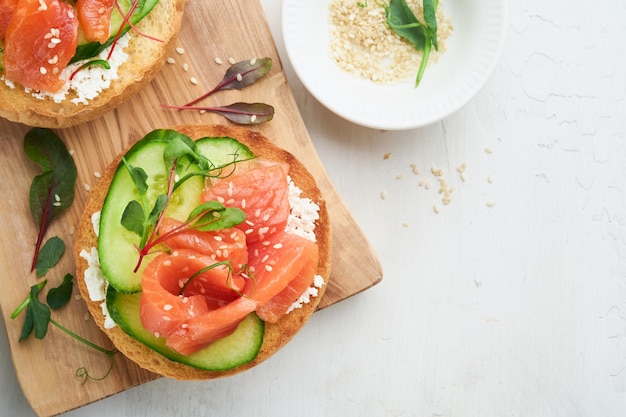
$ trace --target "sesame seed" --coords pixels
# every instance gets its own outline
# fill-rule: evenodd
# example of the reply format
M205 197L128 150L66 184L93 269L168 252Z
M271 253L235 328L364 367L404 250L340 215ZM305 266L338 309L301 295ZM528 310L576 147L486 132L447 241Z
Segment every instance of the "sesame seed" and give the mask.
M90 315L87 311L87 313L85 313L83 318L84 318L85 321L89 321L90 317Z
M237 81L241 82L243 78L243 77L239 72L236 76Z
M414 164L414 163L410 165L411 169L413 174L418 175L420 174L420 172L416 164Z
M265 263L268 259L269 257L270 256L266 254L261 260L261 263Z
M220 65L224 62L218 57L214 57L216 58L214 59L217 64Z
M74 14L73 10L68 10L67 14L70 19L73 19L75 15Z
M40 67L40 73L45 75L47 73L47 69L44 67Z
M492 148L488 147L487 146L484 150L486 153L490 154L494 153L493 152Z
M439 206L435 204L434 206L433 204L433 210L435 213L439 213L440 211L440 210Z
M167 305L164 305L163 309L164 311L168 311L172 310L173 306L169 304L165 304Z
M212 238L215 238L213 239L220 242L223 241L223 237L220 235L216 235Z
M273 268L271 268L273 267L269 265L265 265L265 270L269 272L271 272Z
M397 174L396 177L397 180L399 180L403 179L403 175L401 174Z
M251 122L255 122L257 118L257 117L256 115L252 115L250 119Z
M162 318L164 321L171 321L171 318L169 316L165 315L163 315Z
M389 194L385 191L382 191L380 194L381 199L384 200L385 200L388 195Z
M241 202L241 208L244 209L246 208L246 199L242 199Z
M390 159L391 155L391 153L387 152L389 153L385 153L383 157L384 160L386 160Z
M408 228L409 227L409 223L407 222L403 222L402 225L404 228Z
M166 61L169 64L175 64L175 62L176 62L174 58L170 57L168 57Z
M60 201L60 196L58 194L54 194L54 197L55 201Z
M188 72L189 70L189 65L186 63L184 63L182 67L185 72Z
M48 60L48 63L52 65L56 64L58 61L58 55L55 54L52 58Z
M68 231L69 234L72 235L75 233L75 227L73 226L71 226Z
M236 61L234 58L230 57L229 56L228 61L231 65L233 65L237 62Z
M494 176L491 174L489 174L488 178L487 176L487 180L489 183L493 183L494 181Z
M199 84L198 83L197 79L195 77L191 77L190 80L191 83L195 85Z
M157 331L156 331L153 333L156 338L159 338L160 337L160 333Z
M95 176L93 177L99 178L101 177L101 173L97 171L94 171L93 175Z
M281 249L283 247L282 243L278 243L274 245L273 248L276 249Z
M177 47L175 50L177 54L182 55L186 52L185 51L184 48L180 47Z
M487 201L486 204L489 207L494 207L496 205L496 201L492 199L491 199Z
M251 59L249 63L251 64L249 65L255 65L256 61L256 58L252 59Z
M172 264L171 260L169 259L165 259L167 260L163 261L163 265L166 266L171 266Z
M256 216L254 217L259 217L261 214L261 209L259 208L257 210L256 208L254 215Z

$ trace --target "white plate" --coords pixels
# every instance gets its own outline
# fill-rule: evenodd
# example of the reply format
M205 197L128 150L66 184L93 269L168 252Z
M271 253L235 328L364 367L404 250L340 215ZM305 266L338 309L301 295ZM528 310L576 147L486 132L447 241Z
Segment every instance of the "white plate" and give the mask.
M282 0L282 28L287 53L297 75L309 92L327 108L348 121L367 127L389 130L411 129L428 125L444 118L459 109L478 93L495 68L504 44L506 17L506 0L444 0L442 4L454 27L454 31L446 41L447 51L441 54L438 62L429 65L418 88L413 87L414 80L389 86L380 85L351 76L339 68L331 59L329 45L329 24L328 7L331 0Z

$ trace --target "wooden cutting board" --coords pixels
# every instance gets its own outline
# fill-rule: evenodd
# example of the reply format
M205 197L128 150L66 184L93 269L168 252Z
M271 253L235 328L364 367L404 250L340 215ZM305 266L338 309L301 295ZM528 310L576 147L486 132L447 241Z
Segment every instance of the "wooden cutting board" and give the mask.
M238 101L265 102L275 106L276 116L271 122L254 127L304 162L316 178L326 200L333 227L333 267L329 287L321 303L321 309L371 287L382 279L382 271L377 256L333 187L319 159L295 103L259 0L188 0L183 26L177 46L184 48L184 53L171 52L176 64L166 64L154 81L137 96L100 119L78 127L56 131L73 153L78 170L76 199L71 210L53 223L46 237L60 236L68 248L61 262L48 274L49 288L58 285L66 273L75 271L70 247L73 243L73 233L88 193L86 186L95 184L97 175L118 153L152 129L186 123L228 123L218 116L193 112L176 112L160 109L159 103L182 104L206 91L221 79L228 66L228 58L239 60L268 56L273 59L273 69L263 80L241 91L221 91L210 103L224 105ZM51 325L45 340L28 339L18 344L23 316L13 320L9 316L37 281L30 268L37 228L30 214L28 196L30 184L39 169L25 156L22 146L28 127L0 119L0 169L3 198L0 202L0 222L3 228L0 257L0 303L17 376L27 399L39 416L53 416L106 397L158 377L141 369L120 355L116 355L114 369L104 382L90 381L84 384L73 373L84 365L94 377L104 374L109 365L107 357L76 342ZM74 299L61 311L53 313L54 319L99 345L111 346L90 318L83 300ZM189 82L192 75L199 81L198 86ZM225 64L217 65L215 57L221 58Z

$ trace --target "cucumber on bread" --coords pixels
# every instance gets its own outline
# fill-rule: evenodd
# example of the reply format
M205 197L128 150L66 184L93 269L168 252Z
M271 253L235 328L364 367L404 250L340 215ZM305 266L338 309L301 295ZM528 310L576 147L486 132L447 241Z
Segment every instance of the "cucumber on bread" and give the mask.
M98 247L98 238L95 233L92 218L93 213L101 211L110 188L110 184L121 161L122 154L108 166L98 183L91 190L77 230L74 248L74 256L77 268L76 282L94 320L110 339L118 350L142 368L167 377L184 380L199 379L211 379L234 374L253 367L267 359L286 344L305 324L317 307L327 287L330 272L331 256L331 230L325 203L312 175L292 154L276 146L260 133L241 127L218 125L186 125L171 128L195 140L209 137L232 138L244 145L257 157L289 164L289 177L302 192L301 196L308 198L319 206L319 217L315 222L315 238L319 251L319 259L316 274L324 278L324 283L318 290L318 294L307 303L285 315L274 323L263 323L256 317L248 317L230 341L225 341L224 348L204 351L194 357L189 358L170 352L147 331L141 331L137 316L138 294L122 294L109 290L107 304L111 308L110 314L121 324L107 329L100 302L91 301L84 278L89 265L81 253ZM222 360L220 351L237 351ZM235 344L242 343L240 350Z

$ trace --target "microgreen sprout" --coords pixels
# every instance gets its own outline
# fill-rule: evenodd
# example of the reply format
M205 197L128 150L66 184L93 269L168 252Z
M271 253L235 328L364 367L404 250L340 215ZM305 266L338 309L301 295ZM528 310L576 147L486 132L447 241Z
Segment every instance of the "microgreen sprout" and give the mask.
M207 178L222 178L225 167L234 166L238 161L238 154L234 154L232 161L220 166L215 166L200 153L195 143L187 137L173 132L174 136L167 145L164 151L164 160L165 166L170 166L166 194L159 195L152 205L148 200L147 194L148 188L147 182L148 176L142 168L132 166L123 157L122 162L127 170L140 196L140 200L131 200L127 205L122 215L121 224L128 230L140 236L140 241L136 248L139 255L134 271L138 271L144 258L150 254L157 247L168 239L186 230L196 230L205 231L218 230L233 227L245 221L245 215L242 210L232 207L226 207L217 201L209 201L201 204L191 211L186 221L179 226L165 233L160 233L160 226L164 217L175 190L188 179L198 175ZM178 174L192 163L198 164L199 169L182 177Z
M84 367L78 369L76 375L85 379L84 382L88 379L103 379L109 374L113 366L113 355L118 351L115 349L111 350L104 348L89 341L75 333L52 318L51 313L51 308L56 310L66 305L71 298L72 276L68 274L64 277L63 283L59 286L49 291L47 298L48 305L39 300L39 294L47 284L47 280L44 280L35 285L31 286L29 294L12 313L10 318L15 319L26 309L24 322L19 340L21 342L26 339L33 333L36 338L42 340L46 335L50 323L66 334L89 347L107 355L111 360L111 365L103 378L92 378Z
M422 51L422 60L416 77L415 86L417 88L423 76L426 67L428 63L428 59L432 48L438 51L437 34L436 10L438 6L438 0L423 0L423 11L425 24L420 23L412 11L407 4L405 0L391 0L388 6L385 7L386 22L391 29L399 36L405 39L411 43L417 51Z

